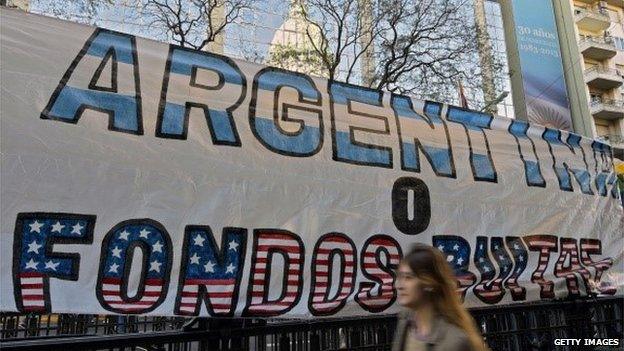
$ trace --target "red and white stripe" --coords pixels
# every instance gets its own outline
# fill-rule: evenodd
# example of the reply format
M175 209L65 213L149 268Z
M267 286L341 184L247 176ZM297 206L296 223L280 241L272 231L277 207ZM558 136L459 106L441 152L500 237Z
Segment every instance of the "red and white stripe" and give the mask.
M518 279L520 274L513 270L511 276L505 281L504 286L509 289L511 293L514 300L521 299L525 296L526 296L526 289L518 284Z
M600 282L603 272L611 268L613 261L611 258L605 258L599 261L593 261L589 255L595 254L598 255L602 254L601 241L597 239L581 239L580 243L581 261L586 267L593 267L596 271L594 281L597 285L597 289L601 294L612 295L616 294L617 288L610 284L600 284Z
M503 297L504 293L503 289L498 286L494 286L489 290L485 288L484 284L480 284L475 287L474 291L476 295L481 297L489 303L496 302Z
M504 284L504 287L510 290L512 297L514 301L520 300L524 300L526 296L526 289L518 284L518 279L520 275L524 272L524 270L518 273L517 270L519 268L517 259L514 259L515 263L512 270L511 274ZM506 242L508 247L512 252L512 257L517 257L516 253L521 255L524 253L520 250L515 248L516 246L524 248L522 241L518 238L511 238L507 237Z
M180 314L195 315L199 314L200 300L204 292L209 302L209 313L214 315L231 314L233 307L233 297L236 286L236 279L185 279L178 309Z
M300 243L290 234L284 233L265 232L258 234L257 239L257 244L256 258L251 273L252 290L251 293L251 302L247 311L258 314L268 314L275 315L287 310L293 306L298 297L301 293L300 280L302 273L302 259L301 255L303 250ZM271 268L267 266L269 251L270 249L282 251L287 253L285 272L287 276L286 287L286 292L282 299L274 301L267 301L269 291L265 291L265 280Z
M561 238L561 253L556 264L555 273L556 277L565 277L568 289L570 294L577 295L579 294L579 289L577 277L575 273L580 273L586 285L587 286L590 275L589 271L582 266L579 261L576 239L566 238ZM570 255L570 263L568 267L564 267L564 263L568 255Z
M361 288L357 293L356 298L359 304L366 306L371 309L382 310L386 308L392 303L395 296L394 281L394 276L387 271L389 266L395 267L399 265L401 257L398 245L395 241L381 237L374 238L363 248L363 272L375 277L383 283L376 283L372 286ZM388 253L387 258L386 271L378 266L376 258L379 256L381 262L382 249L386 249Z
M489 280L485 279L475 286L474 291L475 295L484 301L488 303L493 303L497 302L502 298L504 294L504 290L502 288L502 283L503 277L499 276L499 277ZM494 275L497 272L493 271Z
M346 300L352 292L355 281L355 254L356 250L353 244L343 236L335 235L325 237L316 250L316 256L312 264L313 270L314 284L312 287L312 299L311 306L315 311L325 313L330 313L340 306L342 302ZM336 249L341 251L344 256L340 263L344 268L344 275L337 278L333 278L331 282L333 284L340 283L340 289L332 300L328 297L329 283L329 277L333 268L333 258L329 256L331 252Z
M460 275L455 275L457 282L458 287L457 292L460 296L461 300L462 299L464 298L467 291L476 281L476 276L472 273L468 271L466 271L459 274Z
M557 249L557 239L553 236L546 236L536 235L523 238L531 251L540 251L538 266L531 276L531 282L536 283L540 286L540 298L554 298L554 282L544 279L544 274L547 268L549 262L550 252L555 252Z
M102 283L102 294L104 301L110 308L124 312L131 313L142 313L154 306L158 301L162 295L163 279L145 279L145 288L142 296L139 300L132 302L124 301L121 295L121 290L122 280L119 278L103 278Z
M36 272L24 272L19 274L21 298L24 311L33 312L43 312L47 309L45 308L44 289L44 275Z

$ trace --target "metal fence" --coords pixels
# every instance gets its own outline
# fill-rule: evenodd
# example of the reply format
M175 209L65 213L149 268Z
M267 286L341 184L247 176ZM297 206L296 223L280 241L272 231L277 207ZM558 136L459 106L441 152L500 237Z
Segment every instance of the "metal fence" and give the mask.
M0 318L1 336L0 349L5 350L220 350L303 350L389 350L396 323L394 316L380 316L350 319L319 319L302 321L282 320L224 319L191 319L162 317L134 317L79 315L29 315L1 314ZM611 338L622 339L624 331L623 326L624 297L569 301L529 303L500 307L472 309L471 312L482 331L484 338L492 350L551 350L555 348L553 342L554 338Z

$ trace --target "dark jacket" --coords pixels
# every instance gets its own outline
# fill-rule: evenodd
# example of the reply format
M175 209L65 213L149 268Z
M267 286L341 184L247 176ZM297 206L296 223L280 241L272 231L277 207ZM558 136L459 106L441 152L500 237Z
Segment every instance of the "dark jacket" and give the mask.
M448 322L443 317L439 316L433 320L430 338L428 344L427 351L473 351L469 341L468 337L464 331L458 327ZM398 315L398 321L393 344L392 351L403 351L406 339L410 325L409 321L411 312L405 311Z

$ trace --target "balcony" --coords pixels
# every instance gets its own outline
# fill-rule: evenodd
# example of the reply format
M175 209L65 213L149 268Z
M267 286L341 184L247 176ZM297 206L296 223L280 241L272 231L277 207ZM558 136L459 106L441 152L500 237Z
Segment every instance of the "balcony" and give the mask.
M605 2L611 5L617 6L621 6L622 2L621 0L602 0ZM577 0L577 1L588 4L593 5L597 4L601 1L597 0Z
M607 12L603 9L589 9L575 8L575 21L578 27L582 29L594 32L601 31L605 30L609 28L611 23L610 18Z
M624 144L624 137L621 135L610 134L606 135L601 135L595 138L598 140L609 143L612 147L617 147L621 148Z
M585 78L585 82L588 86L602 90L609 90L621 86L624 82L623 73L615 69L607 68L597 66L589 69L585 70L584 74Z
M584 57L596 60L601 61L609 59L613 57L617 54L617 50L615 46L614 40L611 36L604 37L582 36L579 44L579 48Z
M590 111L593 116L597 118L608 120L613 120L617 119L624 118L624 101L596 99L591 102Z
M614 6L622 6L622 1L620 0L606 0L607 3Z

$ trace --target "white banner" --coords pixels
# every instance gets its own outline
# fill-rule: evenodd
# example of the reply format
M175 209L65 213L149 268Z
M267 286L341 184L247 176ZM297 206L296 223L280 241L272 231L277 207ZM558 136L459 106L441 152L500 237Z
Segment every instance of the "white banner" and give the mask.
M468 307L561 298L596 291L603 295L622 294L624 216L615 186L610 146L563 131L336 82L138 38L129 35L4 9L1 13L1 174L0 307L1 311L281 317L346 316L397 312L394 268L413 242L435 245L446 255L458 278L458 290Z

